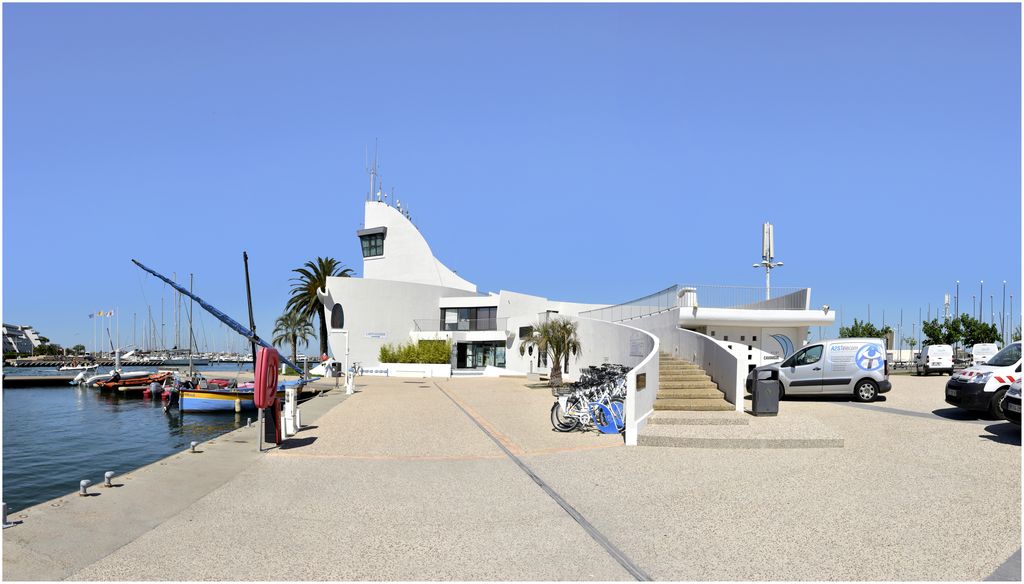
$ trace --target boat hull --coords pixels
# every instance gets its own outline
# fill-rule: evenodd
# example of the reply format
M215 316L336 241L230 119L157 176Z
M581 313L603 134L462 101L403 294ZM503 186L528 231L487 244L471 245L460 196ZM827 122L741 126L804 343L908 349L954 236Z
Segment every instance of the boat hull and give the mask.
M251 411L256 410L252 391L236 391L224 390L220 391L208 390L196 390L182 389L179 408L184 412L218 412ZM283 400L285 395L283 391L277 391L278 398Z

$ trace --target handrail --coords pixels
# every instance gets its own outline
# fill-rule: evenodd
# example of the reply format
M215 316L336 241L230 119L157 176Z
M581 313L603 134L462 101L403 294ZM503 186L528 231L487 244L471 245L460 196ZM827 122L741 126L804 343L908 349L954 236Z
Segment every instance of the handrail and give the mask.
M433 318L413 319L414 331L421 332L458 332L481 331L505 331L508 320L508 317L469 319L461 319L454 323L446 323L440 318Z

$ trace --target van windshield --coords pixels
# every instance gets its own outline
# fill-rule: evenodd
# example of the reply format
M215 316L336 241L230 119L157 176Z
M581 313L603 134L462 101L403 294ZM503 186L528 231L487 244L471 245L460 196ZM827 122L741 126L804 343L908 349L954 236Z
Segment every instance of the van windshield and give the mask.
M1021 358L1021 343L1015 343L1006 347L986 362L986 365L993 366L1010 366L1016 364Z
M952 348L947 345L937 345L928 347L928 353L931 355L936 355L945 356L952 355Z

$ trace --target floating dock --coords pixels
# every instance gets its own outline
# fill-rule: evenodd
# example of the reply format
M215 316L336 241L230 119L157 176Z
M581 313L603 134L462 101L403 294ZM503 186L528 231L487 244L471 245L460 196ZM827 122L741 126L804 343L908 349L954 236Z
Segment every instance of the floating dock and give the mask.
M3 377L2 383L3 389L13 388L36 387L56 387L69 385L76 375L55 375L41 376L16 375Z

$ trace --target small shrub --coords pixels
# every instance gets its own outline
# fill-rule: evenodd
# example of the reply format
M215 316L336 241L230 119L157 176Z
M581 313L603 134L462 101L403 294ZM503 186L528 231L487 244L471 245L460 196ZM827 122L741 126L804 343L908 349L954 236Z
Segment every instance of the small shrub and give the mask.
M408 363L431 364L449 364L451 357L451 342L447 340L422 340L417 343L410 342L393 346L389 344L382 345L379 351L379 359L381 363Z

